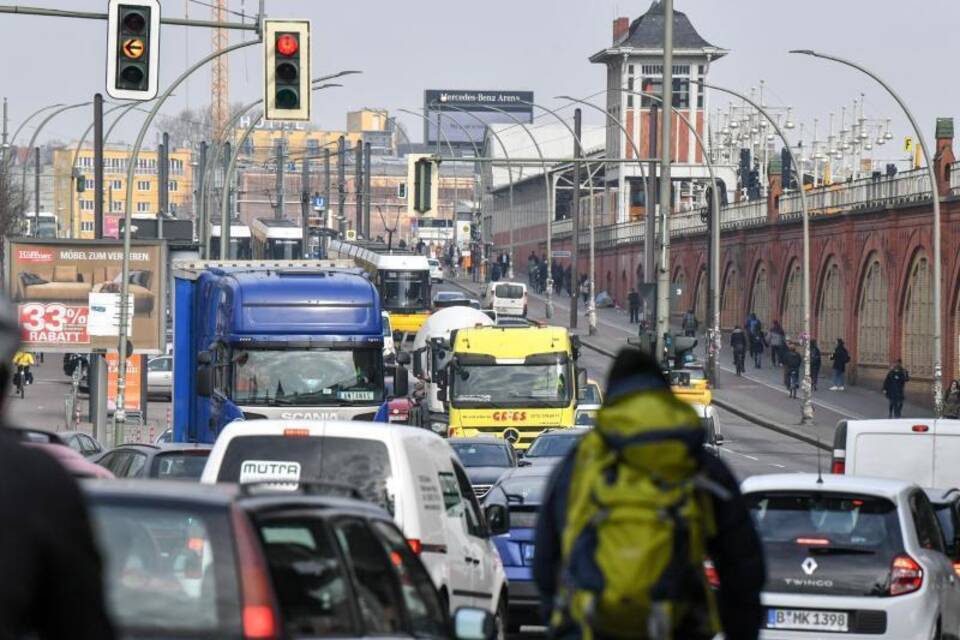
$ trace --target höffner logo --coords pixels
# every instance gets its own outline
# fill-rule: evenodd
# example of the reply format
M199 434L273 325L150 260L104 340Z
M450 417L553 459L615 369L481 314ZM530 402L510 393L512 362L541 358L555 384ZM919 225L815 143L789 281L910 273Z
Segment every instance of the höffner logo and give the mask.
M34 263L51 263L54 259L54 254L53 250L47 249L27 248L29 249L17 249L17 262Z

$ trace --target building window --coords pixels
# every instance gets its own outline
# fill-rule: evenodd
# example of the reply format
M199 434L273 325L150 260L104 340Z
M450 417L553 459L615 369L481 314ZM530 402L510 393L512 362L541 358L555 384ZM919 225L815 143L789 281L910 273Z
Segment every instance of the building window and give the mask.
M687 78L673 78L673 106L677 108L689 108L690 104L689 79Z
M86 190L91 190L95 188L95 180L93 179L85 179L84 181L84 185Z
M903 337L902 341L903 363L913 377L919 378L932 376L933 337L932 282L931 272L926 255L921 252L915 258L908 277L907 288L903 311Z
M889 342L887 286L886 280L878 255L873 253L863 281L860 297L858 318L859 322L857 348L859 364L885 366L889 365Z
M124 207L123 206L123 201L112 201L110 204L110 210L113 212L123 212Z
M802 332L803 306L802 301L802 274L799 261L793 260L788 270L786 286L783 296L781 313L782 321L782 326L789 338L799 337Z
M136 209L138 213L146 213L150 211L151 207L150 202L136 202Z
M114 189L115 190L121 190L122 188L122 184L121 180L117 179L110 181L110 188Z
M79 202L79 209L82 211L94 211L94 200L85 200L81 199Z
M632 72L628 78L627 83L627 88L629 92L633 92L635 89L635 81ZM631 109L634 105L634 95L631 93L627 93L627 107Z
M94 232L94 221L80 221L80 232Z
M137 180L137 191L150 191L151 187L150 181L146 180Z
M179 159L170 159L169 166L169 170L172 175L183 175L184 164L183 160Z
M827 268L821 287L817 321L818 329L817 336L820 344L832 349L838 338L843 338L844 302L846 293L841 280L840 267L836 261L832 261Z
M168 182L168 191L173 192L177 192L178 190L178 182L173 180L172 180Z
M749 307L749 311L756 314L757 318L765 325L769 325L770 321L770 298L767 272L766 267L761 265L757 270L754 280Z

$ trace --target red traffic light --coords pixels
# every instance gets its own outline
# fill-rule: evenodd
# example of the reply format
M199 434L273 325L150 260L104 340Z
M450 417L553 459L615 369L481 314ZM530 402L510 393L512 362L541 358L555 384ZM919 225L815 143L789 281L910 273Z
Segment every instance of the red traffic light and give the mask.
M290 57L296 54L299 49L299 42L296 35L289 33L279 34L276 41L276 49L279 54L286 57Z

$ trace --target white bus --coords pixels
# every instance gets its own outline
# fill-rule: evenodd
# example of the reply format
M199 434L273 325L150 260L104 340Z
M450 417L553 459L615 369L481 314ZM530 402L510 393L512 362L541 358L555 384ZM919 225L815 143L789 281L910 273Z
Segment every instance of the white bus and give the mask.
M230 227L230 246L227 260L248 260L252 258L251 233L250 227L236 219L232 219ZM210 251L212 259L219 259L220 255L222 229L220 217L213 217L211 221Z
M24 212L24 221L23 232L25 236L41 238L56 238L58 235L58 222L56 216L51 212L40 211L39 216L34 212ZM33 231L36 224L36 232Z
M251 243L254 260L290 260L302 259L302 229L299 224L287 219L265 218L258 218L253 221L251 232Z
M431 294L430 266L425 256L411 252L387 249L385 245L378 243L349 243L339 240L331 239L327 249L327 258L332 259L352 259L357 266L365 270L375 284L380 295L382 308L390 314L392 329L402 333L416 333L430 314Z

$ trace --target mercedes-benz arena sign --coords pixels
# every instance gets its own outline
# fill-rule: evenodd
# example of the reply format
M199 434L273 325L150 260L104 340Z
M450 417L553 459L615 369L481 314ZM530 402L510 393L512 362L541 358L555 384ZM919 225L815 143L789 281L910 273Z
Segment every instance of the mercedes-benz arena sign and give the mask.
M436 144L438 113L441 125L441 144L446 145L447 140L453 145L469 146L482 144L487 124L515 124L511 116L524 123L532 123L534 94L528 91L480 90L426 90L424 94L424 108L430 122L424 122L424 139L429 143ZM505 114L497 110L509 112Z

